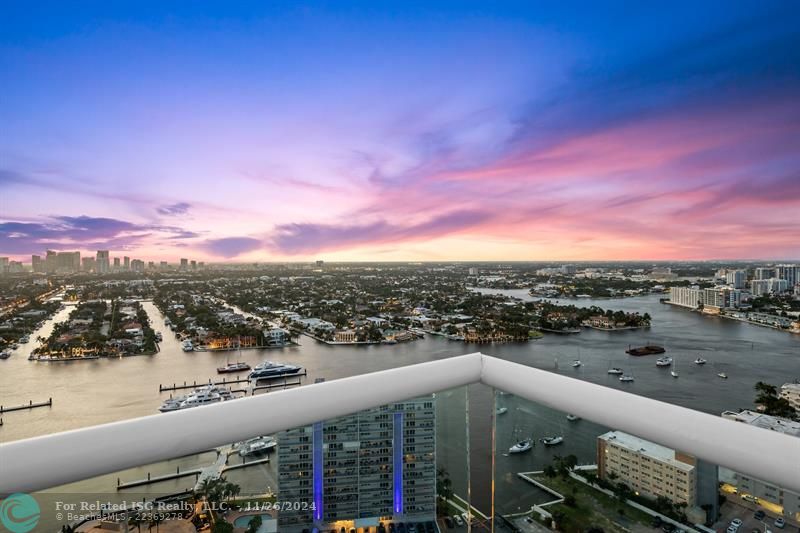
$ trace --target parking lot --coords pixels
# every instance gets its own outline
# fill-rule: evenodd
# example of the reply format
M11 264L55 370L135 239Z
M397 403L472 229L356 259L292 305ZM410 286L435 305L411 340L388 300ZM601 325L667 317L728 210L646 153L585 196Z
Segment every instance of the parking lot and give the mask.
M774 533L785 532L797 532L799 528L787 524L782 530L774 524L775 518L774 514L767 513L764 519L760 520L755 518L756 506L746 504L730 498L721 508L721 519L711 527L720 532L725 532L733 519L738 518L743 522L738 531L741 533L751 533L755 531L763 533L765 529Z

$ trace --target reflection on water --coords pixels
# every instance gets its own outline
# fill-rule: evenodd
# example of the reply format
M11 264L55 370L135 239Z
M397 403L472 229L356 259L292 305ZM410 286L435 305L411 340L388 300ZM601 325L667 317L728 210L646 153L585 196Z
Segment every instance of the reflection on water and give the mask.
M568 303L650 313L653 318L652 329L618 332L586 330L576 335L546 335L543 339L527 343L473 346L430 335L419 341L388 346L328 346L301 336L301 346L277 350L244 350L239 358L253 365L268 359L306 366L309 383L320 377L332 379L458 355L479 349L490 355L588 381L715 414L727 409L752 406L754 382L761 380L779 385L800 377L800 336L733 321L707 317L659 303L657 295L624 299L575 300ZM6 414L0 431L1 442L157 413L157 408L168 394L159 394L158 384L219 379L215 369L228 358L225 352L183 352L173 333L164 324L162 316L150 301L143 304L155 328L165 336L159 355L53 364L27 361L35 342L22 346L10 359L0 362L0 403L10 405L54 397L54 407ZM488 488L491 477L491 436L492 393L487 387L469 386L472 499L480 508L489 509ZM514 439L517 421L536 436L563 431L569 443L579 443L576 453L582 461L592 459L594 439L603 430L587 421L568 423L562 414L539 414L526 419L509 398L508 412L498 424L497 443L502 449ZM626 356L625 347L650 341L664 345L680 367L680 379L673 379L667 370L656 368L654 358ZM525 457L498 457L498 474L503 464L533 468L546 463L553 452L538 447ZM625 384L606 372L613 365L635 375L635 383ZM244 487L250 483L251 473L244 469L228 474ZM53 324L52 320L31 337L48 336ZM710 362L702 367L691 363L699 353ZM461 418L464 412L439 416L446 426L450 417ZM526 291L496 291L530 299ZM579 357L584 365L576 370L567 363ZM259 488L269 481L266 476L251 483ZM66 319L69 307L56 315L54 321ZM722 370L730 377L726 381L715 377ZM173 488L184 488L177 481Z

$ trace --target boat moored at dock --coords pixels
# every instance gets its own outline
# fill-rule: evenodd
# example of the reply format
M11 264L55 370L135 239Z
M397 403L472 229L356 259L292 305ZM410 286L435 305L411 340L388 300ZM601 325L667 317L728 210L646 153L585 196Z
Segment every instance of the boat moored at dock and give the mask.
M254 368L252 372L248 375L248 379L253 380L263 379L286 376L296 374L302 370L302 367L296 365L277 363L269 361L265 361Z

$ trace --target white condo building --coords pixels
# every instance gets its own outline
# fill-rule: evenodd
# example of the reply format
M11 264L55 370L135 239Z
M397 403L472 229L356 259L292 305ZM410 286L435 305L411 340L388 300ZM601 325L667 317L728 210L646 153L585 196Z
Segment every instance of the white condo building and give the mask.
M758 499L758 504L768 510L795 521L800 521L800 493L790 491L773 483L732 471L732 482L740 496L751 495ZM748 410L744 410L740 412L726 411L722 413L722 417L731 420L796 437L800 437L800 422L793 421Z
M800 413L800 383L788 383L781 386L780 397L786 399L799 415Z
M620 431L611 431L598 437L597 457L598 475L601 479L606 479L613 474L617 480L626 484L638 493L650 498L665 497L675 503L685 503L690 507L695 506L697 499L697 476L696 459L691 456Z
M694 308L698 308L701 303L703 303L703 291L696 286L691 287L674 287L670 288L670 303L686 307Z

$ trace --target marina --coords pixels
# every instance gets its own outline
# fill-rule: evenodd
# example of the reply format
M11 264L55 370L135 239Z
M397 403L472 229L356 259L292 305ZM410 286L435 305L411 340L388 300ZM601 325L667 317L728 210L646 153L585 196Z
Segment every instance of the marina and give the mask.
M52 398L50 398L46 401L40 402L34 402L31 399L28 404L25 404L13 406L8 406L0 405L0 414L5 413L24 410L29 410L42 407L52 407L53 403Z
M651 330L615 332L586 329L577 335L547 335L533 343L508 343L480 346L485 353L538 368L718 415L731 407L753 405L752 376L775 384L800 377L800 338L739 322L705 317L658 303L657 295L620 299L602 304L631 311L646 311L654 318ZM182 352L180 341L171 333L153 304L147 301L143 305L156 329L164 334L160 352L156 356L127 358L123 360L98 359L74 365L39 365L26 359L35 342L21 345L10 359L3 361L4 371L0 376L0 398L4 404L17 405L41 395L44 389L57 400L50 409L35 409L26 415L24 424L7 424L0 429L0 439L6 441L152 414L164 400L155 389L155 383L167 388L186 385L185 391L205 385L225 361L225 355L213 352ZM474 350L469 344L454 343L439 335L427 335L413 343L361 346L334 346L313 342L280 350L247 350L239 359L254 367L265 360L277 360L303 367L306 374L332 379L453 356ZM591 461L595 452L592 442L600 430L588 421L568 423L563 412L544 417L545 426L536 431L537 437L564 434L570 454L575 448L583 461ZM478 387L470 391L470 433L476 437L470 441L473 457L488 457L490 443L479 437L491 432L491 413L497 409L491 391ZM682 365L680 380L655 367L655 358L624 355L626 347L646 345L652 338L669 347L671 355L691 362L701 356L707 364ZM490 466L476 459L472 461L473 503L483 510L490 506L481 486L491 478ZM277 487L270 473L247 469L227 473L255 493L267 486ZM530 457L514 471L530 471L546 466L541 445L514 458ZM514 397L505 395L506 413L495 417L499 427L513 427L515 412ZM270 381L250 392L259 394L303 383L295 378ZM177 479L152 485L160 490L176 492L188 488ZM246 383L244 376L211 380L213 385L228 386ZM113 383L111 394L96 395L97 387ZM30 336L48 335L52 320ZM578 352L582 365L579 369L568 366ZM499 291L525 299L531 298L522 291ZM116 476L108 479L108 490L115 491ZM181 470L189 468L189 459L181 460ZM146 478L146 470L142 472L127 479ZM624 371L624 375L608 374L614 368ZM56 320L63 320L65 311L56 312ZM176 471L173 466L153 476ZM580 300L579 305L592 305L592 300ZM442 424L448 424L449 415L443 414ZM515 442L508 442L503 449L508 450ZM563 362L554 369L554 359ZM451 416L463 418L463 411ZM724 372L728 378L715 377Z

